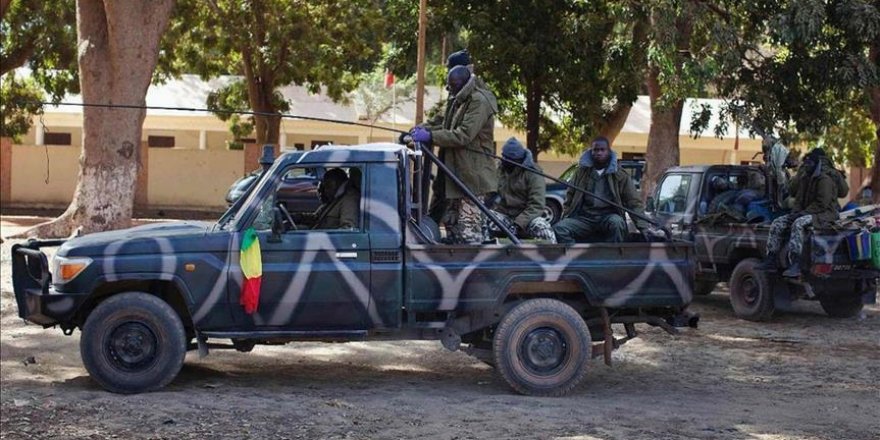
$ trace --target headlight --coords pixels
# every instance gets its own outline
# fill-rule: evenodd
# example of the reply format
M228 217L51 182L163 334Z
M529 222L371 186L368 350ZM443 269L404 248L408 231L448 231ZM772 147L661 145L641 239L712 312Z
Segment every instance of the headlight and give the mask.
M92 261L92 259L85 257L66 257L54 256L52 267L53 283L62 284L70 281L80 274Z

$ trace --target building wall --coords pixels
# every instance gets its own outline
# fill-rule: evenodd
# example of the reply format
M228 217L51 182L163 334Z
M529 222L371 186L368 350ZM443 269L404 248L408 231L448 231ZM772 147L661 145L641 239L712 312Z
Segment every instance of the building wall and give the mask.
M182 149L154 149L149 150L149 176L147 198L149 206L176 207L222 207L226 205L225 195L231 184L243 174L244 151L233 151L223 150L219 151Z

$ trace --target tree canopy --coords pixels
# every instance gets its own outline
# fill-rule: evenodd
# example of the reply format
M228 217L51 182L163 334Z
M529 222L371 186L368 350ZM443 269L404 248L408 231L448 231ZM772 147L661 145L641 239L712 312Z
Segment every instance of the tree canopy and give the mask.
M311 93L323 92L335 99L340 99L357 85L358 73L372 70L380 52L383 27L379 3L371 0L356 0L340 2L330 0L302 1L273 0L257 2L229 0L202 1L198 0L179 0L175 13L175 20L165 35L159 69L162 75L176 75L187 72L198 74L206 79L222 75L240 75L241 85L232 83L216 94L224 99L216 99L209 103L221 110L248 108L258 113L277 114L288 111L289 105L278 92L278 88L290 85L305 85ZM252 118L257 142L278 144L281 117L259 115ZM243 89L246 95L230 89L237 87Z

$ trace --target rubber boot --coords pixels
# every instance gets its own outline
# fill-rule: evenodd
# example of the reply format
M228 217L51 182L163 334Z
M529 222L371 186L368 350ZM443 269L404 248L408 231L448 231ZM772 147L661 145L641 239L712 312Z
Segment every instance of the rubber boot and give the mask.
M755 269L766 271L776 271L779 269L778 264L778 253L772 252L767 254L767 255L763 261L755 266Z
M795 260L782 274L782 276L788 278L797 278L801 276L801 270L799 262Z

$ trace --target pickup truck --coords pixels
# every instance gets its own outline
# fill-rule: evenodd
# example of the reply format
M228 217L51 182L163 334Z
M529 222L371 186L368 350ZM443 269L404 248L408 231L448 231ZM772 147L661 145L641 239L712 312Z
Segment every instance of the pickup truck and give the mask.
M693 245L680 242L643 242L563 245L522 244L514 238L509 244L451 245L439 243L440 230L424 213L425 164L428 159L451 175L427 148L414 149L391 143L352 146L328 146L307 152L288 152L275 159L269 148L261 161L265 168L257 183L216 222L168 222L82 236L64 241L28 241L12 247L14 290L20 317L45 327L58 326L68 335L79 329L82 361L93 379L111 392L132 393L154 390L169 384L180 371L187 349L207 355L209 349L230 348L249 352L255 345L310 340L334 342L415 339L439 340L448 350L464 350L494 367L517 393L546 396L565 395L585 376L589 359L602 356L609 364L611 351L636 335L635 323L646 323L674 333L677 326L696 325L696 319L681 319L693 295ZM318 169L342 168L360 191L360 216L357 228L317 231L295 221L297 207L277 203L277 191L284 179ZM249 313L240 305L244 281L242 239L255 231L260 248L261 284L256 311ZM50 263L41 248L60 245Z
M807 235L801 263L803 270L800 278L783 278L779 272L762 271L754 267L764 258L770 226L769 221L750 223L711 222L707 217L712 214L705 208L711 204L714 196L712 186L713 179L724 179L731 190L744 187L748 173L764 173L760 167L746 165L715 165L711 166L686 166L669 168L661 178L654 194L648 201L648 211L670 228L674 236L694 242L696 263L695 295L711 294L718 282L728 282L733 311L740 318L756 321L770 320L776 308L786 308L795 299L818 300L826 313L833 317L851 317L859 314L865 304L873 304L876 300L879 271L869 260L852 261L846 238L862 231L860 226L846 225L820 229L811 229Z

